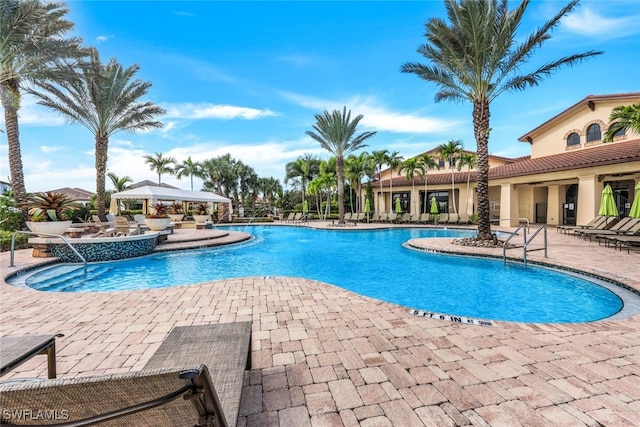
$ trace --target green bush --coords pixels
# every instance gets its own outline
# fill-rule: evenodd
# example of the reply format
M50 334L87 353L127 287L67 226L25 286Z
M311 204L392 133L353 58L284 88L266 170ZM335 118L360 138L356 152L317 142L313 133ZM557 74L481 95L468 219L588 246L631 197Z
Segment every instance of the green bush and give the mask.
M18 208L15 205L14 199L7 195L0 195L0 230L9 231L14 231L20 229L20 225L22 221L23 217L22 211Z
M10 231L0 230L0 251L9 251L11 248L11 241L13 232ZM16 234L15 239L15 250L29 248L28 241L30 236L23 234Z

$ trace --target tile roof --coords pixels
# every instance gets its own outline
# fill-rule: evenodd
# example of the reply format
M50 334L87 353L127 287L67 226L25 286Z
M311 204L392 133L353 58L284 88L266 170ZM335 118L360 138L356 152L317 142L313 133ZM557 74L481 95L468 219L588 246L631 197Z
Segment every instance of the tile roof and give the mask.
M145 186L151 186L176 189L180 189L179 188L169 184L163 183L159 185L156 183L152 181L148 180L145 180L132 184L127 187L127 189L133 189Z
M90 200L95 194L93 192L79 188L65 187L60 189L50 190L50 192L57 193L61 193L65 194L75 200Z
M520 176L534 175L544 173L579 169L583 168L624 163L636 161L640 161L640 139L635 140L604 144L600 146L532 159L530 156L520 157L509 163L489 169L489 179L499 179ZM428 185L444 184L451 183L451 173L427 175ZM393 177L393 186L412 186L412 181L402 177ZM468 172L456 172L454 179L456 183L466 183ZM477 178L477 172L470 172L470 182L475 182ZM424 185L424 181L416 176L415 185ZM389 180L383 180L382 187L389 187ZM374 188L379 187L380 183L376 181L371 183Z

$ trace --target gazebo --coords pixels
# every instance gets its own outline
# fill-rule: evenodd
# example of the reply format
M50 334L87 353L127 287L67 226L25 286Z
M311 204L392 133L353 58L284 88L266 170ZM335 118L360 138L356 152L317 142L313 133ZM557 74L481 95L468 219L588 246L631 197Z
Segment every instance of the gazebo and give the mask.
M217 209L230 213L233 211L231 200L225 197L209 192L197 191L193 191L155 186L143 186L138 188L127 190L117 193L111 195L110 213L116 215L119 210L119 205L121 200L141 200L143 203L143 213L148 214L151 206L159 202L168 202L173 203L184 202L208 203L211 207L210 211ZM221 209L216 205L227 204L226 209Z

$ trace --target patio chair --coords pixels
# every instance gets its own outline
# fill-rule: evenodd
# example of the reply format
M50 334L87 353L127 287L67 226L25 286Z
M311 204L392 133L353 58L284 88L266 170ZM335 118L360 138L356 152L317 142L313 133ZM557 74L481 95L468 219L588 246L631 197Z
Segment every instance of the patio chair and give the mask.
M588 235L590 242L592 237L597 238L599 242L599 246L603 241L607 247L609 237L618 236L631 236L635 234L640 231L640 218L632 218L628 217L628 220L625 221L626 218L622 220L615 226L608 230L602 230L598 232L590 233L584 233L583 236L585 239ZM621 226L617 228L618 224L624 224Z
M408 212L407 212L403 214L400 220L401 221L405 223L407 223L409 222L411 218L411 214Z
M606 217L600 216L596 216L588 223L584 225L558 225L556 228L557 233L561 232L565 234L569 231L572 231L576 229L588 229L593 227L606 220Z
M397 219L398 214L394 212L390 212L392 213L389 213L386 219L386 222L396 223Z
M385 212L383 212L379 214L379 217L377 222L386 222L388 218L388 214Z
M625 235L623 236L611 236L610 239L615 243L615 249L620 248L621 251L625 245L629 254L632 247L640 246L640 235Z
M378 212L374 212L371 216L370 218L370 222L376 222L380 221L380 216Z
M425 223L425 224L429 223L430 219L430 213L426 212L424 214L423 212L420 216L419 222Z
M460 213L459 216L458 224L461 225L468 225L470 221L470 215L466 213Z
M122 216L117 216L114 218L115 226L115 232L116 236L124 236L135 235L139 234L138 228L136 223L132 225L126 217Z
M293 212L291 212L285 220L285 222L292 222L295 216L295 213Z
M616 225L619 219L615 218L603 217L605 221L600 221L594 226L589 228L573 229L574 237L578 236L582 237L582 234L587 231L591 232L592 230L600 231L609 229Z
M457 224L459 219L459 215L456 213L451 213L447 219L447 224Z
M446 224L448 222L449 214L447 213L440 213L438 219L438 223L442 224Z
M0 384L0 407L4 409L2 422L12 423L13 419L6 419L7 415L24 413L26 409L47 409L48 419L16 419L16 424L37 425L50 425L54 419L73 425L92 425L96 423L111 422L107 425L130 426L236 426L245 372L250 366L251 321L230 323L175 327L147 363L142 371L121 374Z

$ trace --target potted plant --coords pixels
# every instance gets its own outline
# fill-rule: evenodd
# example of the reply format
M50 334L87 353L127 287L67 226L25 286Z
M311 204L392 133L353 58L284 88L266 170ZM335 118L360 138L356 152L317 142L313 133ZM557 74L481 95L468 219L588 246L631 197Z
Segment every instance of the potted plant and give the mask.
M192 215L196 223L199 224L207 222L210 218L209 211L207 203L199 203L194 209L193 211L193 215Z
M28 213L30 221L25 222L27 226L33 233L41 233L41 236L48 235L61 235L65 233L73 221L68 218L80 207L75 200L63 193L53 192L38 192L28 197L21 207L28 209Z
M168 215L174 223L175 222L182 221L182 220L184 216L182 212L182 205L181 203L175 202L170 205L168 211Z
M154 210L154 212L145 217L145 223L150 230L157 231L161 231L166 229L171 224L171 219L168 214L169 209L169 205L162 203L157 203L151 206Z

